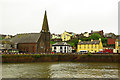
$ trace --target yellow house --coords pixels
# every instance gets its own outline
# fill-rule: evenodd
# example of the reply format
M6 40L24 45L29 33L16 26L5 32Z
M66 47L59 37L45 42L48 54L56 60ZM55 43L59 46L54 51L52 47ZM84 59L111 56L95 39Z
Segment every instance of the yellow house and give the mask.
M91 41L83 41L79 40L77 47L77 52L89 52L94 53L98 52L103 49L103 47L102 42L100 37L99 40L95 40L91 39Z
M71 40L74 36L75 38L75 33L70 32L66 32L65 30L65 32L61 34L61 37L62 41L66 41Z
M120 53L120 39L116 39L115 44L115 51L116 53Z

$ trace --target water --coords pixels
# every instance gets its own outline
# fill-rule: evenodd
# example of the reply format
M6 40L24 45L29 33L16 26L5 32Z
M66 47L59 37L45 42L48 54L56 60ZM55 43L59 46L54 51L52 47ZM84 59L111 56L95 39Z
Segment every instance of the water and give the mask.
M86 63L70 62L45 62L41 63L27 63L11 64L3 64L2 67L2 77L5 78L118 78L118 64L116 63Z

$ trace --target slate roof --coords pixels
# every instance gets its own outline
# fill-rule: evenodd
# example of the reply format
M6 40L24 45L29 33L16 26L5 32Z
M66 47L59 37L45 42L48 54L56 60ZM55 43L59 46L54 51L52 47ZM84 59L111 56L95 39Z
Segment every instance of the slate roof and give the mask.
M120 40L120 35L119 36L118 34L117 39Z
M99 44L101 42L98 40L95 40L91 41L81 41L77 44Z
M52 45L53 46L69 46L71 45L65 42L58 42Z
M66 33L72 34L74 32L68 32Z
M41 34L39 33L27 33L25 34L19 34L12 38L11 39L10 41L13 43L17 43L15 44L20 43L36 43L40 37Z

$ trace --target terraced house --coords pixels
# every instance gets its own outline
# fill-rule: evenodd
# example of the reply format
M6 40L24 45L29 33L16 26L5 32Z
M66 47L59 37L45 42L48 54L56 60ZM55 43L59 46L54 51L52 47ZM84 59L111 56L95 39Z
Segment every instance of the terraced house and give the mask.
M85 53L89 52L94 53L98 52L103 49L103 47L102 42L100 37L99 40L92 40L91 38L91 41L83 41L79 40L77 47L77 52L85 52Z

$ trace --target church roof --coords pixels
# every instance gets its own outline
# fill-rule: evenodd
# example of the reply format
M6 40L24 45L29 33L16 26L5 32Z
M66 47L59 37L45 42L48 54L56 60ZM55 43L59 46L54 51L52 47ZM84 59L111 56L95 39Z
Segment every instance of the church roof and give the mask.
M39 33L26 33L24 34L19 34L14 37L10 40L12 43L17 43L15 44L20 43L37 43L38 39L39 39L41 34Z

